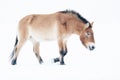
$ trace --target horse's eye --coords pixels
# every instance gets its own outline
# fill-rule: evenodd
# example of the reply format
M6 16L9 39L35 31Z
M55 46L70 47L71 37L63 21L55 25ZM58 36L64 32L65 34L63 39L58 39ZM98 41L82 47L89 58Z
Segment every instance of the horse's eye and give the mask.
M87 35L91 35L90 31L89 33L88 31Z
M87 38L89 38L92 34L93 33L87 32L85 36Z
M89 32L87 32L87 35L90 36L92 34Z

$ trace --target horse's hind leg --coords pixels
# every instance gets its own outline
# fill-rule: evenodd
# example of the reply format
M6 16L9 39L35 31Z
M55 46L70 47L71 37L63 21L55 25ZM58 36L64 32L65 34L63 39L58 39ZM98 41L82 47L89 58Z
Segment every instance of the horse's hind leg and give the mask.
M17 58L20 50L23 45L26 41L26 39L19 39L21 40L16 39L16 43L15 44L14 49L11 56L12 61L11 64L14 65L16 64Z
M14 65L16 64L17 58L19 54L19 52L22 47L28 38L28 32L26 27L24 26L19 26L18 30L19 28L17 39L16 37L16 42L14 48L11 58L12 60L11 64Z
M31 37L30 39L33 44L33 51L35 54L40 64L44 62L43 61L39 53L39 42L38 42L34 39Z

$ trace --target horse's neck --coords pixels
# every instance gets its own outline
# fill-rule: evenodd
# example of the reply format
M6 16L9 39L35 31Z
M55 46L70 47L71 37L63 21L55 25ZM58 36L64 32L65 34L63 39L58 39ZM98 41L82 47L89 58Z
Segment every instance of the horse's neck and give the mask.
M80 35L83 30L84 27L82 23L73 21L74 22L70 22L69 26L67 27L69 27L69 31L73 33L74 34Z

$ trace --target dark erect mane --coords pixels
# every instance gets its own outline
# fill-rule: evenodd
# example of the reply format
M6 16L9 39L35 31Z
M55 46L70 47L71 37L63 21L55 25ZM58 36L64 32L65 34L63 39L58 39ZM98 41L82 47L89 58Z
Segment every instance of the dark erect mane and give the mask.
M88 21L77 12L72 10L66 10L64 11L60 11L60 13L71 14L72 14L76 16L82 21L85 23L89 23L89 21Z

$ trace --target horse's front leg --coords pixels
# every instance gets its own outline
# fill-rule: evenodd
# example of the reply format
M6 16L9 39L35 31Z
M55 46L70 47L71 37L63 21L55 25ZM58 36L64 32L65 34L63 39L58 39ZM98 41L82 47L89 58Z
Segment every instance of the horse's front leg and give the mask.
M61 49L60 52L60 64L62 65L66 64L64 62L64 57L67 53L67 48L65 49Z
M59 58L55 58L54 61L55 62L61 61L60 62L61 66L62 65L66 64L64 62L64 57L67 53L67 50L66 41L60 40L58 40L58 43L60 56Z

